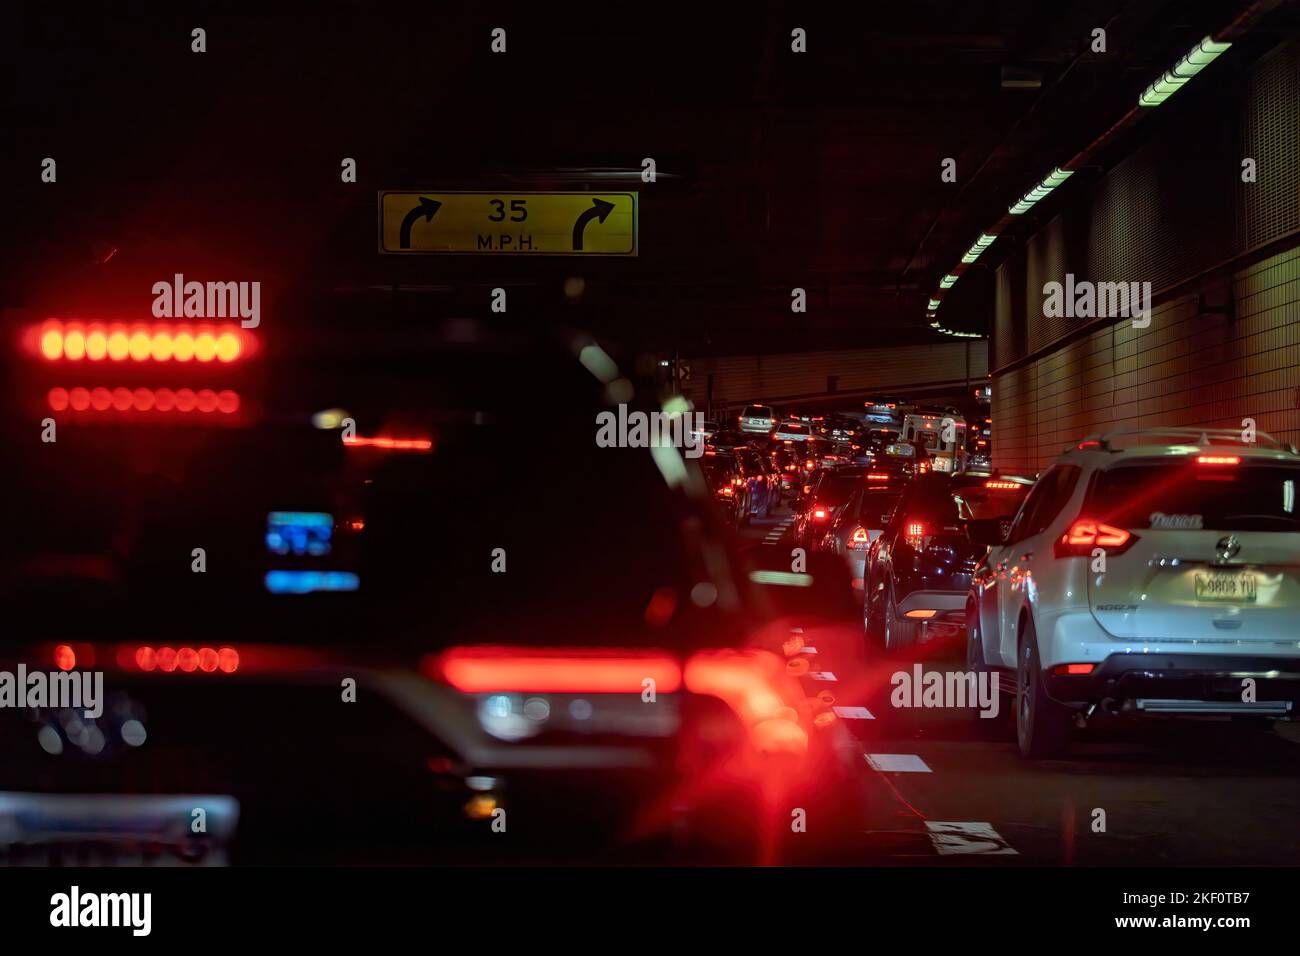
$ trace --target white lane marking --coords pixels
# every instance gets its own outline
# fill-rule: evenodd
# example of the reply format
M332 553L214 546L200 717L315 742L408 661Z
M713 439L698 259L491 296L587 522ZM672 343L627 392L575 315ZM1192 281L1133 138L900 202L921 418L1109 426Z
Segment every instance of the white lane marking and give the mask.
M799 653L815 655L819 653L818 648L806 646L801 649Z
M939 855L1018 855L988 822L949 822L925 821L932 842Z
M875 719L873 714L865 707L857 706L834 706L832 709L837 716L844 719L857 719L870 720Z
M833 672L823 671L811 672L810 670L809 675L813 680L833 682L837 681L837 679Z
M917 772L928 773L933 772L918 755L910 754L866 754L865 757L870 766L874 769L881 772Z

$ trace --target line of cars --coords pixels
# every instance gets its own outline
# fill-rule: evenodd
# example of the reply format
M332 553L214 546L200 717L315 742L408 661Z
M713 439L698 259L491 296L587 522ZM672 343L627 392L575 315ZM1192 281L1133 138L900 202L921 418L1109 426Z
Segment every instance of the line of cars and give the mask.
M997 673L1002 692L1014 695L1015 734L1020 752L1029 759L1061 755L1075 733L1100 716L1230 718L1259 728L1293 717L1300 698L1300 457L1294 447L1259 432L1247 442L1239 431L1173 428L1118 431L1091 436L1067 448L1037 479L1006 475L891 475L884 467L827 469L817 477L797 525L799 542L843 556L863 590L863 623L869 644L888 651L903 651L930 637L957 635L964 641L968 673Z

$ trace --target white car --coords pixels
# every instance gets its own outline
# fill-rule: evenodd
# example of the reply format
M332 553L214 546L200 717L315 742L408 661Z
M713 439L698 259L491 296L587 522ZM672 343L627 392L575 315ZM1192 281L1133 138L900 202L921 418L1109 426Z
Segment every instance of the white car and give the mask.
M755 432L770 433L776 421L776 417L771 407L760 405L752 405L745 408L739 417L740 431L751 433Z
M773 436L777 441L807 441L815 436L812 429L809 425L796 421L785 421L777 429Z
M1066 450L1042 475L1022 505L1003 540L995 526L972 531L992 547L975 573L967 606L967 658L970 669L1001 672L1005 689L1014 688L1017 738L1022 755L1042 758L1063 750L1073 726L1083 726L1096 711L1162 715L1230 715L1264 722L1293 716L1300 693L1300 453L1260 432L1247 444L1236 431L1175 429L1115 432L1086 439Z

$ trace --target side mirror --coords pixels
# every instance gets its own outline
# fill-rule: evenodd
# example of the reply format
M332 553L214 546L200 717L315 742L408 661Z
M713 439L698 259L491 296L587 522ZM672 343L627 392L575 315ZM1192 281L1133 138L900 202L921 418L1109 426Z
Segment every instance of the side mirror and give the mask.
M1009 529L1009 520L1005 518L996 519L973 519L966 522L967 537L974 543L992 547L1000 546L1006 543L1006 533Z

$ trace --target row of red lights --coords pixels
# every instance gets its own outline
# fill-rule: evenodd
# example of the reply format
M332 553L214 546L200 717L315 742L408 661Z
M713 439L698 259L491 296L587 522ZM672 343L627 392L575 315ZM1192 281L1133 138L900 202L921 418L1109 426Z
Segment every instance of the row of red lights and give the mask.
M227 647L216 649L209 647L194 648L186 646L176 649L166 646L155 649L150 646L140 646L135 653L135 662L139 669L146 672L157 670L165 672L181 671L186 673L196 671L233 673L239 668L239 655L233 648Z
M122 361L232 362L246 356L255 343L255 339L238 325L138 325L68 322L51 320L28 330L26 341L28 349L48 361Z
M49 390L47 398L49 406L53 411L60 412L70 409L74 411L122 411L191 412L233 414L239 410L240 400L238 393L230 390L215 391L211 389L128 388L122 387L111 389L100 387L90 389L79 387L68 389L56 387Z

